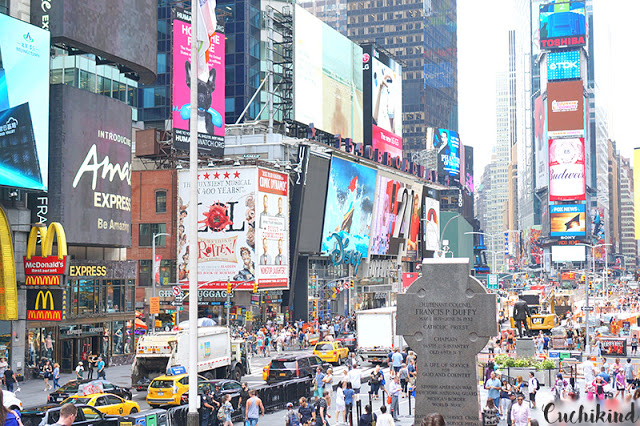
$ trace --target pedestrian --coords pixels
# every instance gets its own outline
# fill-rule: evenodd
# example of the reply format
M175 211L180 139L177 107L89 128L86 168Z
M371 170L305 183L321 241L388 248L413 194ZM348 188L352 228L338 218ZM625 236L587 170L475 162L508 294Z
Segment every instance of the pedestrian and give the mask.
M335 418L338 424L343 424L347 421L345 419L346 417L346 407L344 390L346 387L347 383L346 381L342 381L338 383L336 394L336 411Z
M69 426L73 425L76 419L77 413L77 409L74 404L70 403L65 403L67 404L63 404L59 411L59 417L58 421L50 426ZM19 425L21 423L15 423Z
M558 399L562 399L566 397L566 389L568 384L567 382L563 377L561 373L558 373L554 385L550 391L555 392L555 398Z
M523 390L524 384L523 377L521 376L517 376L516 379L516 383L514 384L515 392L517 393L524 394Z
M404 399L407 395L407 387L409 379L409 373L407 367L405 363L401 364L401 368L398 373L400 379L400 383L402 391L402 396Z
M627 362L624 367L624 372L626 383L626 389L630 394L632 390L632 386L635 375L634 368L631 362L631 358L627 358Z
M313 407L309 406L306 398L302 396L299 400L300 405L298 411L301 425L310 425L313 419Z
M483 410L483 426L497 426L500 420L499 417L499 412L498 408L494 405L494 399L488 398L486 402L486 405Z
M401 352L400 354L399 348L395 348L391 358L394 375L398 374L399 371L402 365L403 358Z
M495 366L493 361L489 360L485 369L484 374L484 380L485 384L491 377L491 373L495 371Z
M97 365L96 363L97 371L97 375L98 379L103 378L101 379L106 380L106 364L102 357L100 355L97 359Z
M222 399L223 402L222 407L218 410L223 410L224 417L224 421L223 426L233 426L232 418L232 414L234 410L231 401L231 395L224 395ZM294 424L290 426L295 426Z
M324 390L328 392L327 401L327 405L328 405L327 409L331 409L331 403L333 395L333 370L332 368L328 368L325 376L322 380Z
M514 392L509 392L508 395L508 407L506 412L506 416L507 426L513 426L512 423L512 417L511 415L513 406L516 402L516 396Z
M16 375L11 368L11 366L8 366L5 370L4 375L5 383L8 391L13 392L14 390L14 384L17 383L17 377Z
M321 367L317 367L316 372L316 374L313 380L314 394L316 401L322 398L323 392L323 380L325 375L324 374Z
M507 379L502 379L501 385L500 396L500 414L502 415L506 414L508 407L509 401L508 396L510 392L511 388L510 384L509 384Z
M53 368L52 377L53 375L53 390L55 390L59 388L60 387L59 383L60 375L60 367L58 363L54 363Z
M614 397L615 398L617 398L619 394L623 400L624 399L625 389L626 388L625 377L624 373L622 369L618 369L615 378L615 388L617 392L616 393Z
M496 377L496 372L491 372L489 380L485 383L485 387L488 391L488 398L493 399L494 401L494 405L499 406L499 402L500 396L501 385L500 381ZM518 377L522 380L521 376Z
M240 395L238 403L238 407L240 410L243 416L245 415L245 404L249 397L248 384L244 381L241 385Z
M530 371L529 374L528 387L530 403L532 407L532 408L536 408L536 396L539 385L539 384L538 380L534 377L534 372Z
M2 357L1 359L0 357L0 380L4 385L4 372L8 365L6 358Z
M388 395L391 396L390 413L395 421L399 421L399 399L401 391L401 387L399 377L399 375L396 375L391 383L390 382Z
M91 352L90 352L87 358L87 373L88 371L87 378L92 381L94 372L94 368L96 364L96 359L95 355Z
M348 377L354 391L356 395L356 400L358 400L361 388L362 373L359 367L357 365L351 369L348 373Z
M344 395L345 411L345 421L348 425L352 425L352 413L354 398L355 393L350 382L347 382L345 387L343 390Z
M634 335L631 340L631 356L636 355L638 346L638 336Z
M375 369L371 372L369 381L370 385L370 393L373 399L378 399L380 395L378 395L383 373L381 372L380 365L376 365Z
M329 426L328 419L330 416L327 411L327 403L325 398L327 397L326 390L316 402L315 405L315 409L313 413L315 424L317 426ZM248 426L254 426L253 424Z
M263 416L265 411L261 399L257 397L255 390L249 390L249 399L246 403L246 407L245 422L246 426L256 426L258 422L260 414Z
M358 426L376 426L377 424L377 417L375 413L372 413L372 409L371 405L367 404L364 408L365 412L360 417Z
M84 376L84 368L83 363L84 362L80 361L77 366L75 370L76 378L76 380L83 380Z
M592 391L591 385L595 379L594 365L591 359L586 359L583 363L583 372L585 380L585 393Z
M203 392L200 396L200 403L201 409L200 411L201 415L200 424L204 426L208 426L211 420L211 417L214 416L215 408L210 395L210 386L203 386Z
M387 413L387 408L384 404L380 408L381 415L377 417L377 419L376 426L395 426L395 423L393 418L391 414Z
M511 418L513 426L528 426L530 418L530 409L528 404L524 404L524 396L521 394L517 396L517 403L513 404L511 411Z
M285 415L285 426L299 426L300 424L300 417L299 413L295 412L293 408L293 403L289 402L288 404L287 402L287 412Z
M44 365L43 364L42 370L44 381L44 386L45 384L44 390L45 392L51 390L52 386L49 381L49 380L53 378L52 375L53 369L49 360L47 360Z

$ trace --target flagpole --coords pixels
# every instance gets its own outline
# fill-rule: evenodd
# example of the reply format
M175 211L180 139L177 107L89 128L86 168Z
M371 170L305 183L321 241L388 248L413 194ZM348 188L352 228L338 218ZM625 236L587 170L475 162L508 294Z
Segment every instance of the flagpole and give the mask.
M188 369L190 386L188 391L189 399L187 426L196 426L200 425L198 409L199 404L197 380L198 328L198 299L197 240L198 236L197 227L198 191L197 184L198 163L197 118L198 107L197 100L198 76L197 27L198 23L198 2L192 2L191 12L191 32L190 36L191 44L190 101L190 156L189 175L190 189L189 203L190 208L189 217L189 304L189 364Z

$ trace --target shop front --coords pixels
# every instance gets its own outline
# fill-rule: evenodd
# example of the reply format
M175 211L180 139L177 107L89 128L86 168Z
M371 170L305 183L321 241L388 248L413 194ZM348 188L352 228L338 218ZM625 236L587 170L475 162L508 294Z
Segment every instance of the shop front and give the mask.
M349 275L349 266L342 263L336 264L328 257L310 257L308 267L308 316L309 320L314 320L325 321L337 315L344 315L349 312L350 298L353 292L350 287L352 278Z
M226 290L198 289L198 318L211 318L218 324L227 324L227 295ZM189 298L182 292L175 296L172 289L163 289L158 292L158 295L161 299L161 304L165 306L172 306L166 313L173 314L177 314L175 321L180 322L187 319L189 302ZM252 293L245 291L232 291L229 295L228 299L229 303L229 315L231 323L244 324L247 310L251 308L251 301ZM182 300L182 305L180 305L180 300ZM177 301L178 306L175 306Z

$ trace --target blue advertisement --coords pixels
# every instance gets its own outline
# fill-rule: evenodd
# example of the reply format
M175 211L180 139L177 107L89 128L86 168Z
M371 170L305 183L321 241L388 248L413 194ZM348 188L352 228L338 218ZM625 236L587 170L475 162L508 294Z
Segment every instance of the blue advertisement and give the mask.
M438 173L440 174L445 173L452 177L454 181L459 181L460 175L460 143L458 134L454 131L445 129L438 129L434 134L434 147L437 151L438 159Z
M586 44L585 5L585 1L559 1L540 6L540 45L542 49L553 49L574 46L581 46Z
M43 191L47 190L48 171L49 123L49 76L50 32L0 13L0 186Z
M325 254L330 254L335 263L348 263L357 267L360 258L368 257L369 242L376 183L377 171L362 165L333 156L332 158L327 192L321 250Z
M573 50L571 51L564 51L550 52L547 57L547 75L549 81L558 80L580 79L581 75L580 70L580 50Z
M550 205L550 237L574 237L585 236L586 232L586 213L584 204L574 204L570 205Z

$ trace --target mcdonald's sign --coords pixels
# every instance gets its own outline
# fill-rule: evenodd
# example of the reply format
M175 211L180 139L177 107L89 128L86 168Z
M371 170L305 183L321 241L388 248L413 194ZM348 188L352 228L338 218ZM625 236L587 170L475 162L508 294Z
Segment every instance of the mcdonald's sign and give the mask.
M14 251L11 231L5 211L0 206L0 320L18 320L17 297L17 292Z
M65 273L67 257L67 251L66 236L63 228L61 224L57 222L53 222L47 227L41 224L37 224L31 228L28 240L26 256L24 258L25 273L27 276L34 275L62 275ZM41 243L41 256L36 256L36 252L39 236ZM54 239L55 238L57 242L57 255L52 255Z
M27 289L27 320L50 321L61 321L63 318L63 290L49 290Z
M26 277L26 285L42 286L55 285L61 285L61 275L31 275Z

